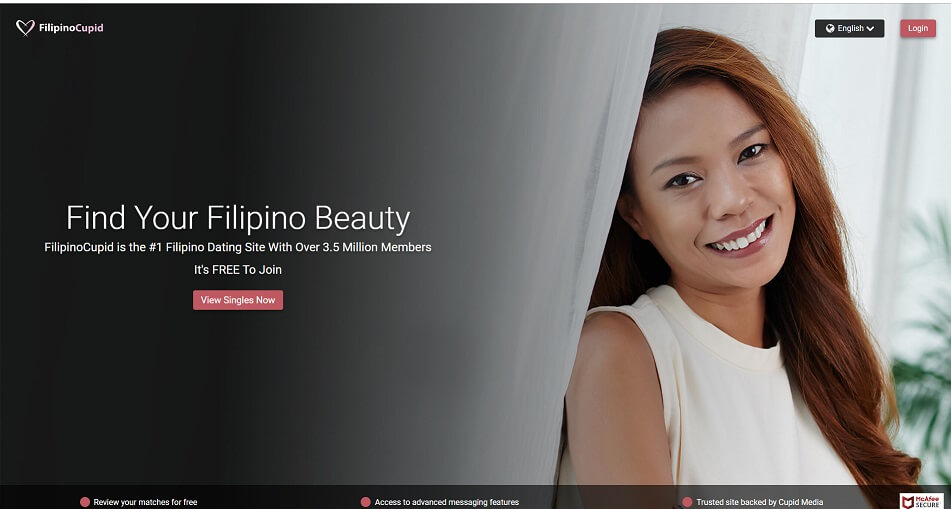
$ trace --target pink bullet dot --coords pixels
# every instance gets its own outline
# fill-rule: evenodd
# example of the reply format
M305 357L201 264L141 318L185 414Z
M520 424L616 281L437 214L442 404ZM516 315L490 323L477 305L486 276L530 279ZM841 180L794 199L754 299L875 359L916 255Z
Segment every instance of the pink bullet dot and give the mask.
M368 497L363 497L360 502L362 507L369 507L371 504L371 499Z
M87 497L82 497L79 502L80 506L84 508L88 507L89 506L91 502L89 498Z
M688 496L689 497L684 497L682 500L682 505L685 507L691 507L693 503L692 498Z

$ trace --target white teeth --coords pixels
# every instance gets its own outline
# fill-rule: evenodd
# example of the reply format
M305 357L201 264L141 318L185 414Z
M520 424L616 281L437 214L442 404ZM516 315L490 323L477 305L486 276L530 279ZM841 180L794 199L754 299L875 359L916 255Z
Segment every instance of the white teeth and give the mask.
M761 237L766 227L766 222L765 220L757 226L755 230L744 237L740 237L736 239L720 243L714 243L713 246L717 249L730 251L744 249Z

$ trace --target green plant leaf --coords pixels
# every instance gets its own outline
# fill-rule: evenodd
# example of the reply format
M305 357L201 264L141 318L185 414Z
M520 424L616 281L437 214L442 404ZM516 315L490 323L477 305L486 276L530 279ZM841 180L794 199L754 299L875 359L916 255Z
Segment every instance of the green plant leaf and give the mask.
M951 291L938 288L922 299L923 318L905 323L903 327L922 331L941 340L941 345L923 352L917 359L896 359L892 362L896 397L902 422L909 428L922 433L921 450L914 453L926 462L925 475L934 476L946 484L951 484L951 466L948 451L951 440L951 325ZM927 270L930 277L939 278L951 276L951 215L946 209L937 209L927 217L918 215L910 218L911 229L924 244L925 254L911 269L915 271Z

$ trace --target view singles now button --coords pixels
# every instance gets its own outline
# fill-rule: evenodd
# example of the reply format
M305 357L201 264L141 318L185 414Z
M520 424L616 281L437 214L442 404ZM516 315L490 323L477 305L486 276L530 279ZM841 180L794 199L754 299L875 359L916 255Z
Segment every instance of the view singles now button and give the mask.
M193 290L193 310L283 310L283 290Z

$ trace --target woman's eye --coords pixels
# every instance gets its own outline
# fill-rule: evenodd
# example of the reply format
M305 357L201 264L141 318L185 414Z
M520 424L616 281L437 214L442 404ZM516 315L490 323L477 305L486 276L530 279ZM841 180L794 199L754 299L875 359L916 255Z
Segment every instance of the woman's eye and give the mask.
M696 176L688 174L682 174L673 178L668 182L666 187L682 187L690 184L700 179Z
M751 158L758 156L767 148L767 144L757 144L746 148L742 151L738 162Z

